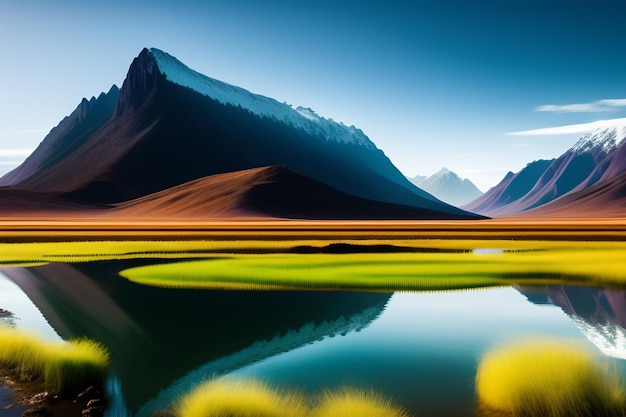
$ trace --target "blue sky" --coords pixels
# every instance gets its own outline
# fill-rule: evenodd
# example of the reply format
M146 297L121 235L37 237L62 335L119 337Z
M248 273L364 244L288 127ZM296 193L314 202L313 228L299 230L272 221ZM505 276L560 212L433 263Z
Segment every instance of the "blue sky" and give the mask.
M18 164L60 120L72 111L83 97L90 97L122 83L131 61L145 47L156 47L170 53L198 72L292 104L310 107L323 116L361 128L407 176L431 174L444 166L473 181L484 190L496 184L509 170L517 171L533 160L558 156L575 142L581 129L568 129L566 134L541 129L626 117L626 53L625 1L411 1L318 1L314 2L233 0L229 1L109 1L105 2L25 0L0 0L0 174ZM508 134L529 131L533 134Z

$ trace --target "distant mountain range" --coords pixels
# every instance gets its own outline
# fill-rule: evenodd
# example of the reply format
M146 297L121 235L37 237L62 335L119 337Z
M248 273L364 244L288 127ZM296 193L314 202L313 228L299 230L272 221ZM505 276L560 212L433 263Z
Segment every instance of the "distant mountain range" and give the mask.
M464 209L490 216L508 215L522 212L528 215L556 215L567 217L625 216L626 210L626 119L617 119L613 126L596 129L585 134L568 150L557 159L533 161L518 173L509 172L501 182L477 199L463 206Z
M80 103L74 112L55 127L23 164L0 179L0 195L7 195L5 209L19 212L73 209L106 210L111 213L135 213L186 216L237 214L305 218L431 218L470 219L478 216L444 203L410 183L362 131L319 116L311 109L291 106L205 76L190 69L170 55L157 49L144 49L132 63L121 89L114 86L106 93ZM229 174L212 180L216 174Z
M469 179L462 179L455 173L445 167L429 177L419 175L409 179L412 183L441 200L449 204L456 206L460 206L474 200L483 194Z

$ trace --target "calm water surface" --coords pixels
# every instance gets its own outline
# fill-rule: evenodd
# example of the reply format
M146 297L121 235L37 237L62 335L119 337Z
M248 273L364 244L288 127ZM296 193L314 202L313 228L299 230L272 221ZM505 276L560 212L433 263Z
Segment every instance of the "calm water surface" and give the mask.
M555 286L537 289L503 288L432 293L286 292L206 291L179 290L145 287L130 283L116 275L121 270L141 263L137 261L109 262L84 264L53 264L30 268L7 268L0 271L0 307L15 313L14 323L17 327L33 329L48 338L86 336L100 341L110 349L113 360L109 391L114 401L108 416L146 415L170 405L173 400L202 380L215 375L231 374L259 378L281 386L299 388L311 393L346 385L377 389L394 398L414 413L423 416L462 416L475 414L474 378L480 356L492 347L506 341L535 336L565 337L583 340L593 349L618 357L626 357L626 296L624 291L593 288Z

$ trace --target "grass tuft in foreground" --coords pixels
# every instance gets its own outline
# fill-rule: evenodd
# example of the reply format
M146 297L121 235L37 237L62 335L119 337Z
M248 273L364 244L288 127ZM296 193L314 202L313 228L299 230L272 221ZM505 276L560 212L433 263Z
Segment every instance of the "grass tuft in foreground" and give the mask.
M336 392L326 391L321 397L317 406L313 411L311 417L409 417L408 412L388 398L385 398L382 394L371 391L367 391L344 387Z
M296 391L290 390L280 390L258 380L240 379L229 377L224 377L205 382L190 393L180 399L174 410L174 415L178 417L366 417L408 417L408 413L392 401L373 391L365 391L352 388L343 388L335 392L327 391L314 400L308 399ZM314 408L309 407L313 404Z
M175 409L175 415L181 417L228 417L232 416L243 417L304 417L308 415L308 408L302 395L293 391L286 391L282 392L260 381L229 378L220 378L203 383L190 393L181 399Z
M34 381L41 382L45 389L55 394L70 395L89 386L101 384L105 376L109 360L108 352L98 343L84 339L80 340L49 342L42 340L31 334L6 327L0 327L0 367L8 370L24 381Z
M476 385L479 400L487 407L507 412L515 416L553 417L570 416L626 416L626 399L622 382L616 369L612 368L608 362L602 361L576 340L529 340L504 346L487 353L482 359L477 372Z

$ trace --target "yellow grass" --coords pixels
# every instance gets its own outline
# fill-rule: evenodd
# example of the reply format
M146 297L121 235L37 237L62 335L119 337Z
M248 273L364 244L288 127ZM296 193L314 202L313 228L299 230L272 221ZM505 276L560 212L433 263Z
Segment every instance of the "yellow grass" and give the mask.
M481 360L476 377L476 387L479 400L487 407L504 411L516 416L556 417L569 416L626 416L626 397L618 371L589 351L579 341L565 340L538 339L524 341L501 347L487 353Z
M344 387L336 392L328 391L324 392L319 402L312 412L310 417L409 417L408 412L400 406L396 404L389 398L384 397L382 394L372 391L367 391Z
M84 339L78 340L50 342L42 340L32 334L6 327L0 327L0 366L13 372L21 379L38 381L42 383L45 389L57 394L70 394L94 384L101 383L106 373L109 360L108 352L98 343Z
M229 378L219 378L202 384L190 393L180 400L174 411L175 416L181 417L306 417L308 413L308 408L304 398L301 394L293 391L282 392L260 381Z
M300 393L292 390L280 390L259 380L222 377L202 383L190 393L182 397L174 407L173 412L176 417L408 417L409 415L401 406L397 405L391 400L372 390L368 391L345 387L335 392L327 391L313 399L307 398Z
M218 250L221 254L248 251L252 253L258 251L285 251L298 246L322 247L334 243L345 243L357 245L393 245L413 248L434 249L456 251L471 251L478 248L498 248L514 251L548 251L552 252L575 251L615 251L623 253L626 251L626 242L614 241L555 241L535 239L531 240L497 239L439 239L435 238L423 239L389 238L383 234L379 238L357 239L346 238L342 239L313 236L307 239L286 236L264 239L235 239L217 238L202 240L131 240L122 238L118 240L84 240L49 242L0 243L0 264L14 265L59 262L75 263L102 260L115 260L145 258L164 258L213 257Z

